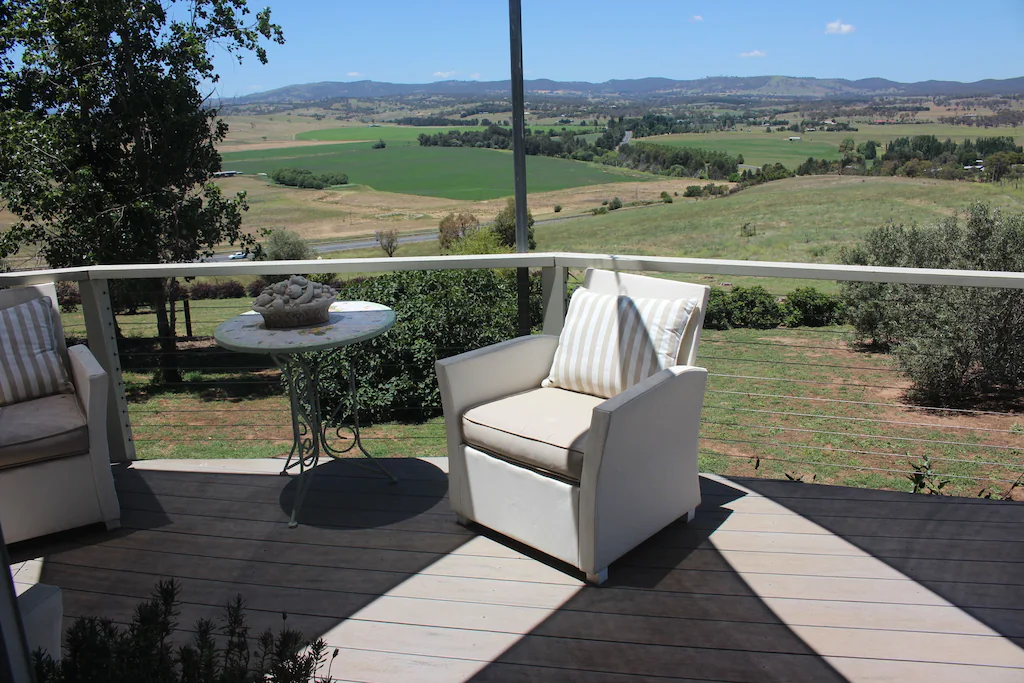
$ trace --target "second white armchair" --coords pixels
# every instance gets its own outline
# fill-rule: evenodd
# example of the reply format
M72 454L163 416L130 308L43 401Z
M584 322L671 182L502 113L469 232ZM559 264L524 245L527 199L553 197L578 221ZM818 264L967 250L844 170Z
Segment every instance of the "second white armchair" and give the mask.
M474 521L580 569L593 584L605 581L608 565L681 516L690 519L700 502L697 458L699 426L707 373L694 364L709 292L706 286L588 269L583 286L575 292L561 337L534 334L436 362L445 418L450 470L450 501L461 522Z

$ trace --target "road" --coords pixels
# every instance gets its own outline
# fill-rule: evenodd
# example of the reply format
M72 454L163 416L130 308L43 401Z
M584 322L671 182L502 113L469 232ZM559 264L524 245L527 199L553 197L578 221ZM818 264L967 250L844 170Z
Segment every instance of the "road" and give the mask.
M318 254L378 247L378 242L373 238L364 238L366 239L350 240L342 242L310 245L311 249ZM426 242L437 240L437 234L431 233L399 236L399 244ZM230 253L220 253L209 259L205 262L228 262Z

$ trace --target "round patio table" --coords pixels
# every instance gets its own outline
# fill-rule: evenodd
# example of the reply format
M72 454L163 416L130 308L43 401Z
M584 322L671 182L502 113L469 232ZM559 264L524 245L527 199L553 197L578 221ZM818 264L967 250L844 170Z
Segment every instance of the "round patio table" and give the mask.
M331 305L328 321L322 324L290 329L270 329L265 326L261 315L251 310L219 324L214 335L218 346L236 352L268 355L280 369L287 385L290 398L293 444L281 475L296 467L299 471L299 482L289 525L294 528L321 453L337 458L355 449L372 462L374 467L394 483L398 480L362 446L360 435L355 367L351 357L349 367L349 389L352 405L352 424L333 427L336 437L343 439L342 430L351 431L351 441L342 449L332 445L328 436L342 408L341 403L324 419L319 387L322 370L343 348L378 336L392 327L395 321L394 311L387 306L366 301L339 301Z

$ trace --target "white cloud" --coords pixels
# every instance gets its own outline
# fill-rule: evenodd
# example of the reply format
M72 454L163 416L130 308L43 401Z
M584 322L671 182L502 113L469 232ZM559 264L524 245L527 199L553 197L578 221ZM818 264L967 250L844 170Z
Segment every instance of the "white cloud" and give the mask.
M742 52L739 56L743 58L758 58L765 57L766 53L760 50L754 50L747 52Z
M363 75L359 72L355 71L351 71L346 74L350 77L357 77Z
M434 77L442 78L445 79L449 79L456 75L458 71L451 70L453 71L437 71L433 73Z
M844 35L852 33L855 31L855 27L850 24L843 23L838 18L836 21L827 23L825 31L826 34L833 34Z
M694 15L690 18L690 22L703 22L703 17L700 15Z

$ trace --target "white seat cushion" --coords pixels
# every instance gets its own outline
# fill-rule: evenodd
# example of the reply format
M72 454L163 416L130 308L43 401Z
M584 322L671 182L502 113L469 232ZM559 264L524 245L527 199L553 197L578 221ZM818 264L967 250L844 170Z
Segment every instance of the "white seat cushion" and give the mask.
M542 383L542 387L556 387L607 398L612 397L665 368L675 365L688 320L699 302L694 299L645 299L596 293L580 286L573 294L548 377Z
M603 402L603 398L556 388L538 388L475 407L465 413L462 421L465 443L524 465L553 473L574 481L581 479L586 439L591 425L593 408Z

